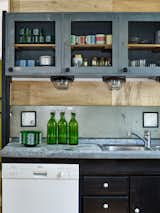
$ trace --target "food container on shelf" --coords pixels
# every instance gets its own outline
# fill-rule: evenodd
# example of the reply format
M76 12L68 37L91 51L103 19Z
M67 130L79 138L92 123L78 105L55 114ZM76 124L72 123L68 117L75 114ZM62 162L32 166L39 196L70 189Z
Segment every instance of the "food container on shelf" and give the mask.
M96 34L96 44L105 44L105 34Z
M20 134L19 143L24 145L25 146L36 146L37 144L41 144L42 142L42 133L41 131L31 130L22 130L24 131L20 131Z
M52 65L52 58L53 57L49 56L45 55L47 56L40 56L39 59L39 65L42 66L48 66Z
M130 36L129 43L137 44L140 43L141 39L139 36L132 36L131 38Z
M73 56L72 63L73 61L73 66L80 67L78 66L82 66L83 62L83 59L82 54L76 54Z
M111 45L112 43L112 36L113 35L110 34L106 35L106 43L107 45Z

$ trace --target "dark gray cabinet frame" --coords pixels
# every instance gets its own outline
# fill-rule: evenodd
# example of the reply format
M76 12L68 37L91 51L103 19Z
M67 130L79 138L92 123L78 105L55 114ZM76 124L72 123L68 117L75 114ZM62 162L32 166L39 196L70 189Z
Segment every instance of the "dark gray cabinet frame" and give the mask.
M6 67L5 71L6 75L11 76L24 76L45 77L53 75L61 72L61 43L62 37L61 20L61 15L57 14L47 13L6 13L6 41L5 43L6 55L5 59ZM18 22L22 22L24 21L40 21L38 22L45 21L55 21L55 25L56 43L56 50L55 54L56 66L34 67L16 67L14 66L15 54L15 46L14 48L15 40L15 23ZM10 68L12 68L11 72L10 73Z
M119 63L118 47L119 33L118 35L119 29L118 31L119 25L119 21L118 23L119 16L115 13L78 13L72 14L65 14L64 17L64 27L65 31L64 38L64 44L63 42L64 50L63 54L64 62L63 67L65 68L69 68L70 70L70 74L71 74L78 77L101 77L105 74L106 75L117 75L118 71ZM72 67L70 66L71 56L71 52L70 43L69 39L71 34L71 22L73 21L85 21L89 22L96 21L108 21L112 23L112 34L113 38L112 47L112 66L110 67L77 67Z
M130 21L145 22L160 22L160 13L119 13L119 21L120 29L119 34L120 32L119 49L119 62L120 60L119 68L122 69L125 67L129 70L128 71L126 74L126 77L151 77L160 76L160 67L151 67L153 68L147 67L129 67L128 64L128 24Z
M6 61L6 65L5 72L7 76L12 76L23 77L27 76L36 77L47 77L61 75L73 75L76 77L92 77L115 76L138 77L151 77L160 76L160 67L156 67L152 68L148 67L128 67L128 21L146 21L160 22L160 13L112 13L98 12L100 13L92 12L81 12L77 13L71 12L69 13L6 13L6 19L5 23L6 29L6 41L5 45L6 51L5 57ZM77 68L70 65L71 57L70 38L71 32L71 21L112 21L112 34L113 38L112 47L112 67L81 67ZM15 21L56 21L56 67L14 67L14 57L15 51L14 47L15 37ZM13 68L13 72L8 72L9 68ZM124 72L124 68L126 68L128 72Z

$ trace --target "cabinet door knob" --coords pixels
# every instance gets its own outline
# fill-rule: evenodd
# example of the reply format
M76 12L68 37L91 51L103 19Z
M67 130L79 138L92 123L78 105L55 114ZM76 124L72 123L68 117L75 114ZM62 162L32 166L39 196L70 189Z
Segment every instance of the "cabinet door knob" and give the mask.
M109 186L109 185L106 181L103 185L104 188L108 188Z
M70 72L70 68L68 66L65 70L66 72Z
M9 67L8 70L9 72L13 72L13 68L11 67Z
M124 67L123 69L123 73L124 71L125 73L128 72L128 68L126 67Z
M106 203L104 203L103 206L104 209L108 209L109 207L110 206Z
M139 208L135 208L134 212L136 213L140 213L140 209Z

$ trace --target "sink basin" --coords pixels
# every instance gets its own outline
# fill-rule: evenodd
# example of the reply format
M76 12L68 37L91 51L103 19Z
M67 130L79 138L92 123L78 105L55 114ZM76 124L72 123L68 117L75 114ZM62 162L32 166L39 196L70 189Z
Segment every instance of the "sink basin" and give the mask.
M99 145L102 151L143 151L150 150L150 149L143 146L126 145L112 145L102 144L104 145Z

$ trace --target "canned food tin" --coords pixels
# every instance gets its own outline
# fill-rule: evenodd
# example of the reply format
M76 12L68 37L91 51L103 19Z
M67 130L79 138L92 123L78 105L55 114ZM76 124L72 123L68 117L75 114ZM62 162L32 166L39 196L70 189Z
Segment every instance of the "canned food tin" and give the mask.
M103 34L96 34L96 44L104 44L105 42L105 35Z
M80 44L80 36L76 36L76 44Z
M86 43L89 44L95 44L96 42L96 36L94 35L87 35L86 38Z
M70 38L70 43L71 45L75 45L76 43L76 35L71 35Z
M20 131L20 136L19 140L20 144L22 144L26 146L36 146L37 144L41 144L42 142L42 132L40 131L33 131L35 130L31 131L26 131L26 130L24 131Z
M112 35L108 34L107 36L106 34L106 44L111 45L112 43Z
M80 44L85 44L86 40L86 36L80 36Z

